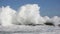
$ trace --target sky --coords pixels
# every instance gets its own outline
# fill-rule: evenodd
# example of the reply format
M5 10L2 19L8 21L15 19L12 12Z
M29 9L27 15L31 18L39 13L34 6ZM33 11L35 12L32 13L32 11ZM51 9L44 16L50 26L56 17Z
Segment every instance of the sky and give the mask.
M47 16L51 17L56 16L60 16L60 0L0 0L0 7L5 6L9 6L15 10L18 10L19 7L27 4L38 4L40 7L40 14L43 16Z

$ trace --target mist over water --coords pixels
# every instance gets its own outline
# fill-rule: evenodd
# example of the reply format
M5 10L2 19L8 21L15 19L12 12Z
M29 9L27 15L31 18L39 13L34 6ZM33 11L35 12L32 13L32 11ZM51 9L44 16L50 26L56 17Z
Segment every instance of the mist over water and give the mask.
M23 24L21 25L28 24L33 24L31 23L36 24L43 24L47 21L51 21L55 23L60 23L60 17L56 16L55 16L51 18L47 17L49 16L42 17L40 14L40 10L39 12L40 8L38 5L39 4L26 4L28 5L21 6L18 11L16 11L11 8L9 7L11 6L8 6L4 7L4 5L1 9L0 7L0 22L2 26L10 26L16 24Z

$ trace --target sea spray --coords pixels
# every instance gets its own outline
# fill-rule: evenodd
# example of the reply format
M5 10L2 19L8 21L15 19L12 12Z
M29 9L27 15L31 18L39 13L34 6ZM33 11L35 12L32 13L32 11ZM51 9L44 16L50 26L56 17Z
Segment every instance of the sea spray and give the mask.
M21 6L19 10L17 11L16 11L11 8L9 7L11 6L8 6L4 7L4 5L1 9L0 7L0 22L2 26L9 26L14 25L18 25L23 24L21 25L32 24L43 24L47 21L52 22L54 23L54 21L56 25L57 21L59 25L60 23L60 17L56 17L50 18L48 16L42 17L40 14L40 7L36 4L26 4L28 5Z
M22 6L19 10L19 12L17 20L22 24L32 24L30 23L37 24L43 24L45 22L43 18L41 17L39 12L41 11L39 11L40 7L36 4L29 4Z
M0 6L0 26L1 24L1 16L2 8Z
M11 6L5 6L7 7L2 7L1 18L1 22L3 27L4 26L12 25L12 18L13 20L12 16L15 14L15 10L13 10L9 7Z

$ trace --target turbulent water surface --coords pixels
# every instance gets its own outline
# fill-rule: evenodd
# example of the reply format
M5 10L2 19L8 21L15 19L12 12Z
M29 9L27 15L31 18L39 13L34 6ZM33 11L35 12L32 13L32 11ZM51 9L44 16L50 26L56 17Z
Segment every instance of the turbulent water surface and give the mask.
M10 6L6 6L6 7L2 6L2 8L0 8L0 34L60 34L59 32L60 32L60 27L57 26L60 25L60 17L57 16L54 16L55 17L49 18L48 16L45 16L43 17L40 15L40 7L37 4L28 4L20 7L18 11L13 10L12 8L10 8ZM53 23L54 24L54 26L47 26L47 25L45 25L44 23ZM32 25L39 24L35 26ZM40 25L39 25L40 24ZM30 25L30 26L29 26Z

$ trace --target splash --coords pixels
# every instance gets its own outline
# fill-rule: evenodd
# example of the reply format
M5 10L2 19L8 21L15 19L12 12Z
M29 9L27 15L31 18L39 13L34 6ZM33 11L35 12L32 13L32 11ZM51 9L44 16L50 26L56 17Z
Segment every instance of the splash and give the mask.
M6 6L8 7L2 7L1 18L1 22L3 26L13 25L12 24L12 19L14 18L12 18L16 12L16 11L11 9L10 6Z
M30 24L43 24L47 21L51 21L57 23L57 22L60 23L60 17L56 16L52 18L47 17L49 16L42 17L40 14L40 6L39 8L38 4L26 4L28 5L21 6L18 11L16 11L11 8L9 7L11 6L8 6L0 8L0 22L2 26L10 26L16 24L23 24L21 25Z
M51 18L51 21L54 22L55 26L56 25L60 24L60 17L56 16L55 16Z
M22 24L31 24L29 23L38 24L43 24L44 20L40 15L39 13L40 11L39 12L40 7L36 4L31 4L33 5L30 4L29 4L22 6L19 10L18 16L17 20Z
M0 10L0 15L1 15L2 9L1 7ZM1 16L0 17L0 26L1 24Z

